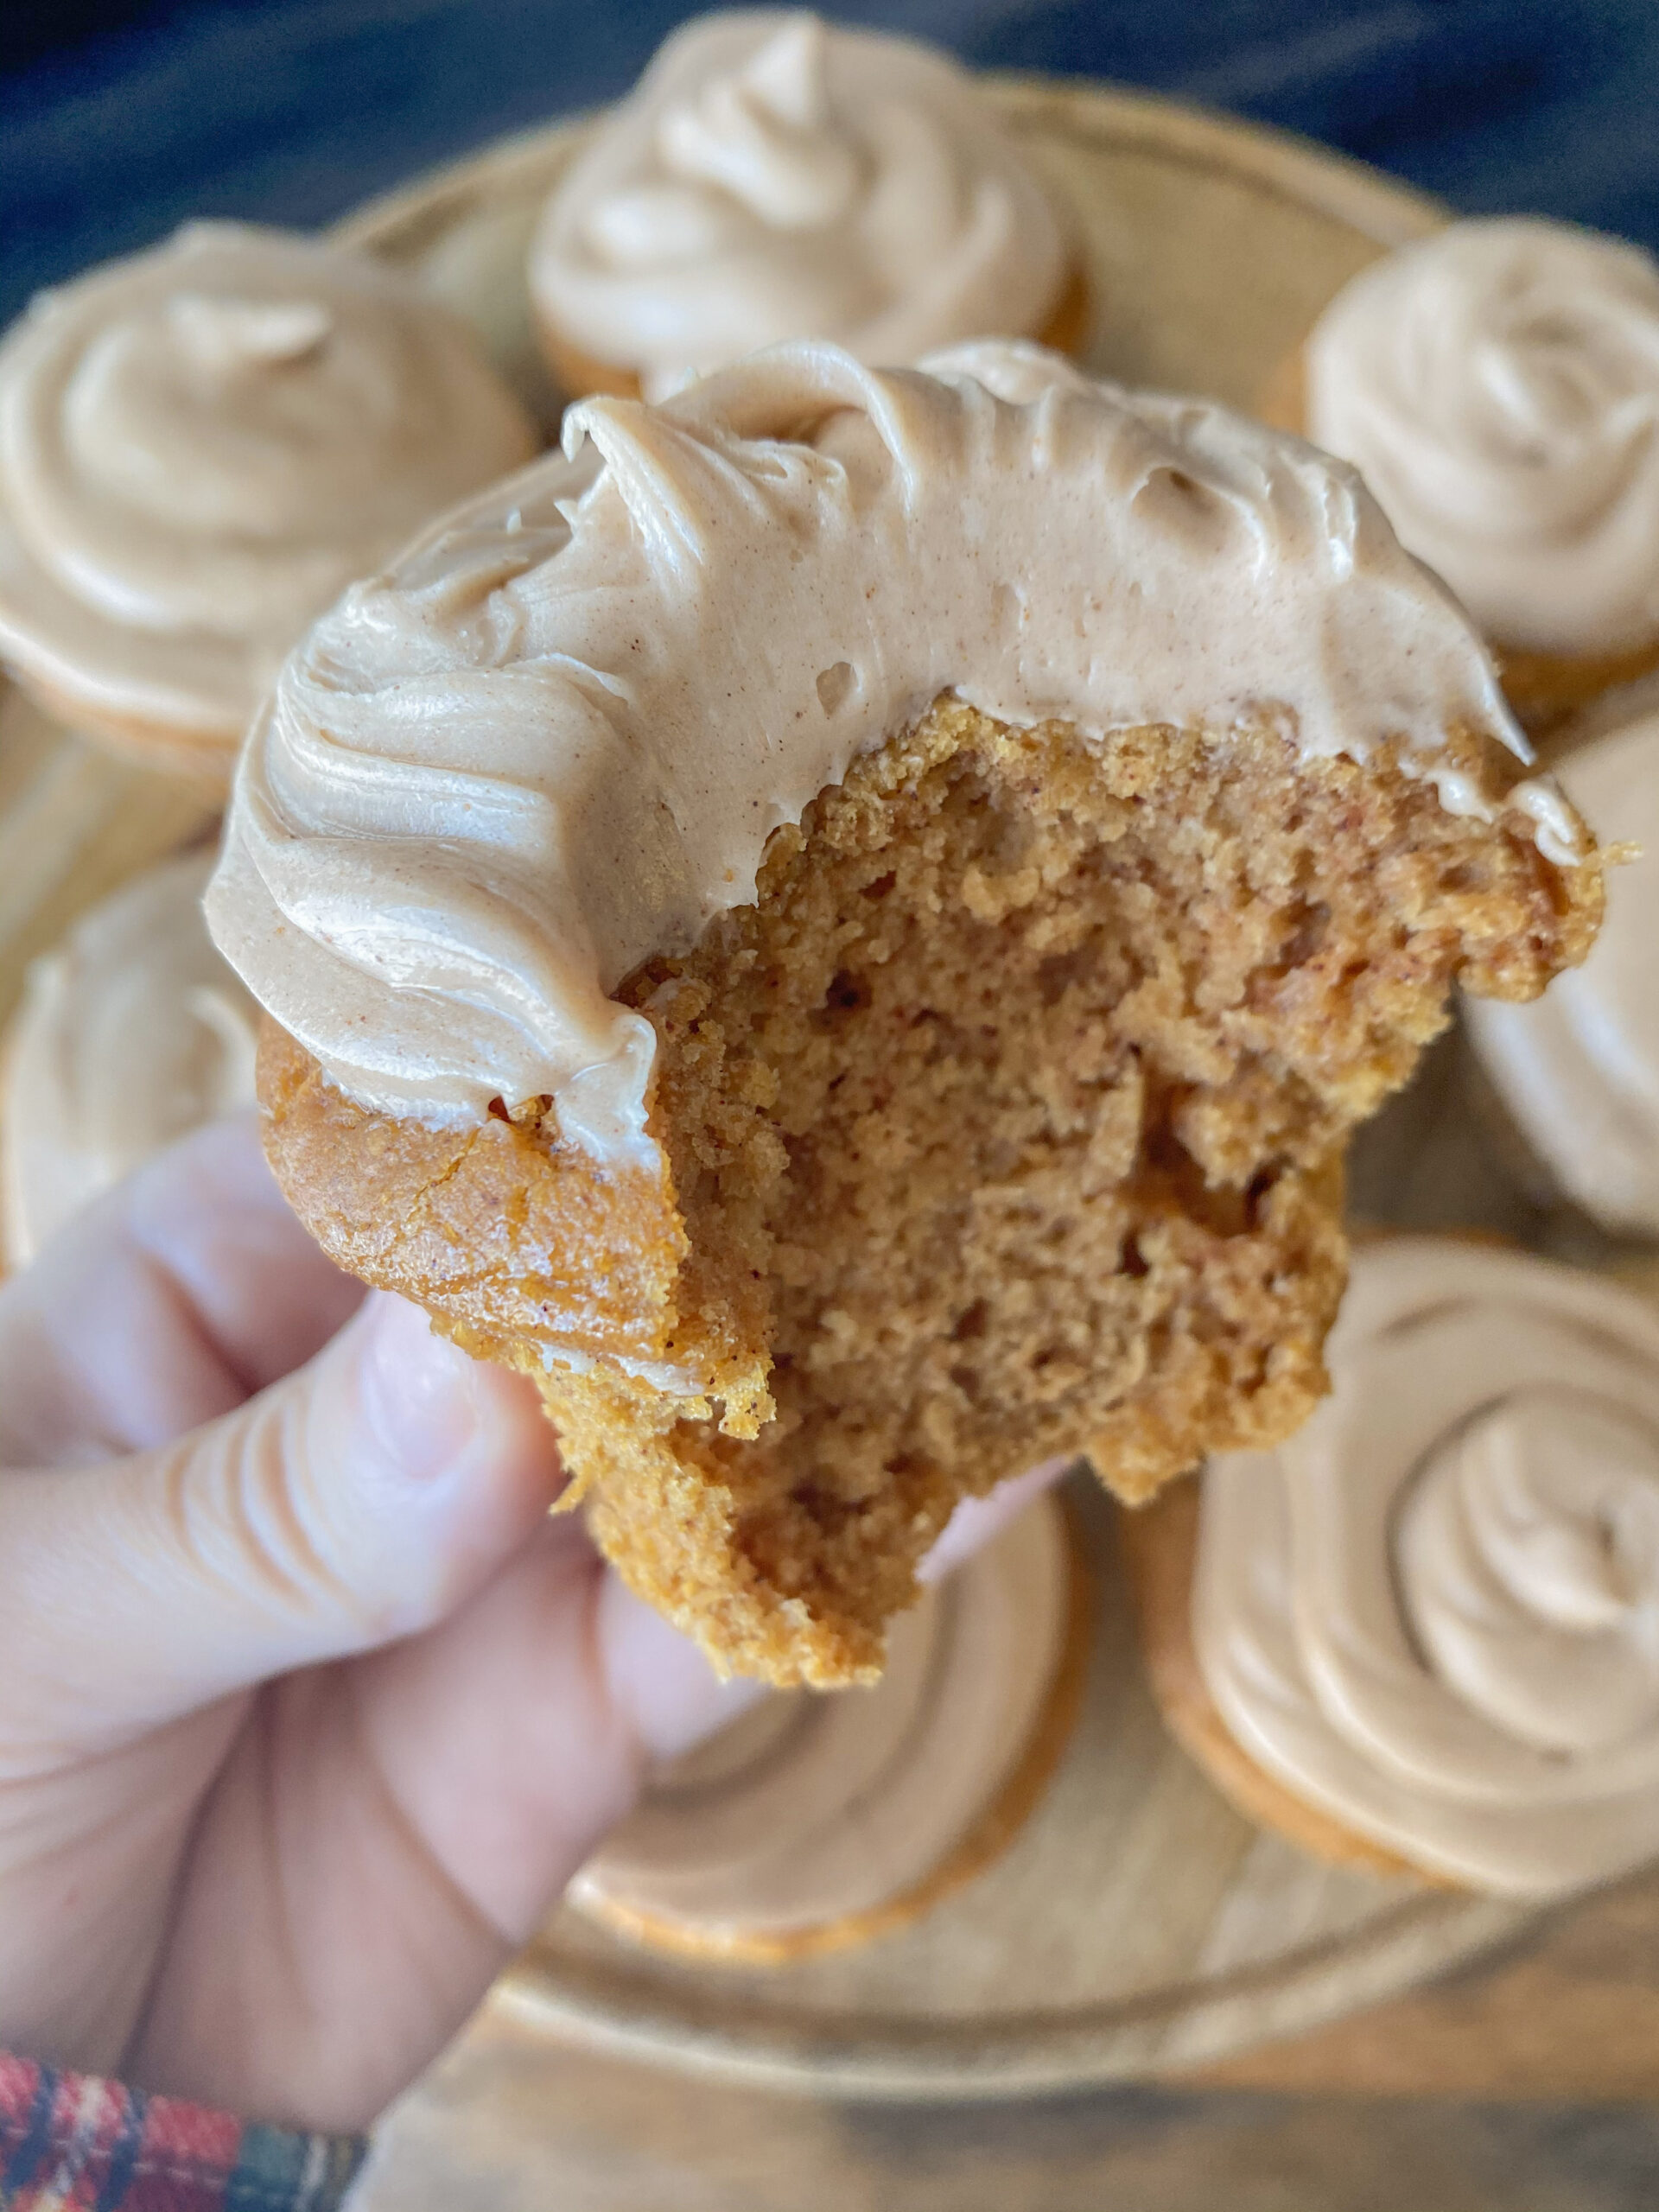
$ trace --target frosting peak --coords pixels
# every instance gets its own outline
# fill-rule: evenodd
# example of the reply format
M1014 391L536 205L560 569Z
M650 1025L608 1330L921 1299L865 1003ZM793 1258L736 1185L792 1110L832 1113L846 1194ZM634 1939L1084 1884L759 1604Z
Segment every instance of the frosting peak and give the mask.
M1207 1685L1231 1732L1261 1765L1347 1824L1459 1880L1512 1894L1544 1894L1624 1871L1659 1848L1659 1319L1629 1292L1523 1255L1405 1238L1357 1252L1349 1294L1327 1349L1334 1391L1300 1433L1276 1452L1218 1459L1206 1473L1194 1606L1195 1639Z
M73 701L179 730L236 740L287 646L353 576L372 569L431 513L528 458L537 445L531 426L462 327L385 270L302 238L229 224L195 224L154 251L115 263L39 301L0 347L0 647Z
M1561 1754L1601 1751L1659 1723L1659 1433L1592 1394L1559 1384L1517 1389L1436 1446L1405 1499L1395 1543L1395 1568L1406 1615L1434 1671L1467 1705L1519 1741Z
M658 158L669 175L715 187L759 219L781 230L804 230L829 225L848 211L865 169L859 149L836 130L828 88L828 33L820 18L804 16L789 21L734 75L712 78L694 94L665 108L655 133ZM594 209L590 228L601 222L613 200Z
M758 10L703 16L676 33L551 198L531 253L531 287L550 327L600 361L636 371L648 397L658 397L694 374L789 337L832 337L871 362L911 361L930 347L988 330L1037 330L1058 304L1067 253L1054 213L963 72L944 56L907 40L829 26L811 13Z
M1407 546L1442 574L1491 638L1514 647L1572 655L1623 652L1659 636L1659 266L1637 247L1542 219L1466 220L1382 260L1351 281L1320 319L1306 347L1308 435L1360 467Z
M829 346L798 345L753 359L661 405L593 400L567 416L564 449L447 518L385 574L354 586L291 656L245 748L208 915L217 940L262 1001L353 1096L383 1111L455 1119L552 1093L563 1126L603 1151L642 1132L653 1033L607 996L648 956L688 949L713 915L750 899L768 836L946 690L1010 724L1065 718L1088 734L1163 721L1217 728L1277 721L1313 755L1393 747L1459 811L1490 812L1495 802L1446 764L1447 725L1484 727L1521 747L1479 645L1434 581L1402 554L1351 471L1205 402L1123 395L1029 349L980 351L975 374L869 371Z

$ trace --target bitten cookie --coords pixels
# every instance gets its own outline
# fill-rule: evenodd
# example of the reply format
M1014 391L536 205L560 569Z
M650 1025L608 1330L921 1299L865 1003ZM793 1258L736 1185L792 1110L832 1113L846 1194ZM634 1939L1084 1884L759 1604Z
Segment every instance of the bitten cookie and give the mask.
M590 400L566 418L566 451L461 512L326 618L290 659L244 754L208 914L218 942L270 1014L259 1078L275 1170L301 1216L343 1266L419 1300L457 1341L537 1378L601 1543L627 1580L729 1666L786 1682L863 1677L954 1503L1038 1461L1085 1452L1122 1494L1141 1497L1210 1451L1268 1445L1295 1429L1325 1387L1321 1346L1342 1289L1341 1157L1349 1130L1407 1077L1454 987L1525 997L1588 947L1602 896L1592 842L1554 789L1526 775L1490 663L1459 609L1399 546L1352 472L1214 405L1114 391L1028 348L982 347L927 372L873 372L830 346L761 354L661 404Z

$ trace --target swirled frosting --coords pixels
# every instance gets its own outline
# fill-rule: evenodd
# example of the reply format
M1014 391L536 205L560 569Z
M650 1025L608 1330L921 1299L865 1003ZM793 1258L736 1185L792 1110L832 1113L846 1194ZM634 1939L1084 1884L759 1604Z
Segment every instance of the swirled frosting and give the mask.
M127 885L84 915L58 950L35 962L29 973L25 999L7 1037L0 1102L0 1217L8 1265L21 1267L65 1221L160 1148L201 1122L252 1103L258 1010L208 938L200 903L214 857L204 850L164 864Z
M385 575L353 587L292 655L244 751L208 915L216 939L259 999L355 1100L392 1114L454 1120L550 1093L565 1131L600 1152L641 1138L654 1033L607 995L647 956L687 950L715 913L751 899L767 836L946 690L1012 725L1065 717L1087 734L1148 723L1281 725L1311 756L1393 747L1454 810L1491 816L1497 802L1447 760L1447 725L1484 727L1525 756L1483 650L1438 583L1402 552L1355 475L1311 448L1201 401L1123 395L1028 348L982 348L938 374L868 370L834 347L801 343L753 358L662 404L591 400L566 416L564 450L446 520ZM1571 858L1573 827L1551 785L1530 782L1511 794L1553 859Z
M371 571L430 515L527 460L538 444L530 422L461 324L373 263L294 235L226 223L195 223L163 245L42 296L0 346L0 651L73 703L177 730L236 742L288 646L353 577Z
M1068 1624L1066 1542L1060 1508L1042 1497L988 1547L893 1622L886 1669L878 1683L832 1695L805 1690L773 1693L712 1741L658 1774L642 1805L610 1836L569 1892L577 1905L695 1949L734 1951L846 1923L918 1891L995 1800L1033 1741L1059 1665Z
M1610 1230L1659 1236L1659 685L1648 683L1610 697L1562 734L1570 749L1559 769L1561 783L1605 841L1625 841L1637 849L1630 863L1609 874L1607 916L1587 963L1557 977L1543 998L1525 1007L1468 1001L1463 1012L1479 1059L1527 1141L1562 1190Z
M1500 1894L1545 1896L1626 1871L1659 1850L1659 1314L1618 1286L1518 1254L1433 1240L1403 1239L1357 1251L1346 1301L1327 1347L1333 1392L1298 1435L1273 1452L1224 1457L1205 1471L1193 1607L1194 1640L1211 1696L1241 1747L1299 1796L1428 1871Z
M531 251L529 278L538 308L556 332L600 362L637 371L647 397L770 344L797 337L827 337L877 364L912 362L930 348L988 332L1037 332L1056 307L1066 276L1067 251L1054 212L965 73L945 56L905 39L829 26L811 13L757 9L703 16L676 33L552 196Z
M1514 647L1571 656L1623 652L1659 637L1659 265L1635 246L1542 219L1462 221L1375 264L1351 281L1320 319L1306 346L1307 435L1359 467L1405 544L1446 578L1490 638Z

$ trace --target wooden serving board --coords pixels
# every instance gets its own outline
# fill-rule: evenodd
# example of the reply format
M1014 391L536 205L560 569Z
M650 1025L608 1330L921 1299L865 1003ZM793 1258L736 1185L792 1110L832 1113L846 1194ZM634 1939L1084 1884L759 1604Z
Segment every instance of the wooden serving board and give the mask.
M1273 2064L1237 2056L1390 1998L1497 1946L1536 1936L1541 1916L1516 1906L1323 1868L1250 1827L1219 1798L1166 1735L1143 1686L1115 1560L1112 1507L1091 1483L1075 1484L1096 1624L1083 1713L1053 1784L1002 1859L909 1929L861 1948L766 1968L693 1964L632 1948L568 1910L558 1912L462 2043L395 2119L363 2202L386 2206L545 2203L558 2177L537 2148L539 2113L558 2107L552 2084L592 2079L628 2129L633 2077L601 2054L643 2057L734 2084L810 2088L854 2100L1003 2098L1228 2061L1270 2080ZM996 105L1073 214L1096 309L1091 365L1123 381L1197 390L1245 406L1339 285L1379 252L1432 230L1442 211L1376 174L1278 136L1102 87L992 79ZM14 1000L25 962L93 897L205 827L195 798L51 731L12 695L0 709L0 1014ZM531 343L521 264L537 206L584 134L577 123L513 139L365 208L339 234L400 264L470 318L550 431L559 406ZM1554 1249L1583 1246L1583 1233L1519 1201L1471 1126L1446 1053L1369 1141L1357 1180L1370 1213L1427 1224L1497 1226ZM1654 1998L1644 2081L1659 2088L1659 1997ZM573 2043L598 2054L572 2077L554 2047ZM583 2205L628 2202L595 2177ZM1290 2075L1311 2079L1306 2044Z

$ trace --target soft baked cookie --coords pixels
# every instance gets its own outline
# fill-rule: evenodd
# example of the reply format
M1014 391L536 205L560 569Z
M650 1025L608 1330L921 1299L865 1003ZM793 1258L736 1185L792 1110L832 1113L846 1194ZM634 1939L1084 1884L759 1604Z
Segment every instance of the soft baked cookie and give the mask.
M1558 773L1564 787L1606 841L1625 845L1624 860L1610 883L1607 918L1591 958L1533 1006L1471 1002L1463 1013L1484 1084L1475 1084L1501 1152L1540 1196L1562 1194L1611 1234L1659 1239L1659 677L1600 700L1560 730Z
M929 373L868 371L834 347L798 345L753 358L661 405L592 400L566 417L566 451L471 505L336 607L290 658L244 754L208 914L217 940L271 1014L260 1067L271 1160L296 1210L340 1264L418 1300L459 1342L537 1378L600 1541L626 1578L728 1665L785 1681L865 1675L951 1506L1036 1460L1085 1451L1122 1495L1140 1497L1210 1450L1269 1443L1296 1427L1324 1387L1320 1348L1344 1281L1340 1162L1349 1129L1407 1077L1454 986L1524 997L1589 945L1601 898L1592 844L1553 786L1528 778L1489 662L1459 609L1398 544L1351 470L1205 402L1116 393L1031 348L984 347Z
M639 1808L613 1833L569 1888L569 1902L632 1940L679 1954L752 1964L779 1963L893 1934L985 1869L1020 1834L1065 1751L1081 1694L1089 1652L1087 1579L1071 1553L1063 1507L1046 1496L894 1623L881 1681L846 1698L799 1689L772 1692L724 1732L654 1777Z
M32 963L22 1002L0 1041L0 1228L6 1265L22 1267L64 1222L158 1150L200 1123L252 1103L258 1009L209 939L200 903L216 855L203 849L147 871L83 914L59 948Z
M353 576L372 571L429 517L530 458L540 440L464 325L387 268L302 236L218 221L191 224L155 250L108 264L40 296L0 343L0 656L53 714L149 764L186 773L222 791L245 728L286 650Z
M628 99L605 121L550 196L531 251L528 278L545 351L564 391L659 397L680 382L782 340L829 338L875 365L906 363L944 344L997 334L1037 338L1067 351L1082 347L1089 306L1074 251L1055 207L966 73L946 55L905 37L829 24L807 11L757 9L704 14L672 34Z
M1630 1870L1659 1850L1659 1320L1649 1302L1614 1284L1513 1251L1441 1239L1399 1237L1361 1247L1328 1351L1333 1390L1300 1433L1273 1451L1223 1457L1122 1524L1153 1687L1172 1729L1219 1787L1249 1816L1324 1858L1516 1897L1551 1896Z
M1366 268L1341 290L1264 397L1263 415L1357 465L1407 548L1435 569L1463 601L1498 655L1505 690L1524 723L1541 733L1599 693L1659 665L1659 266L1639 247L1557 222L1510 218L1460 221Z

